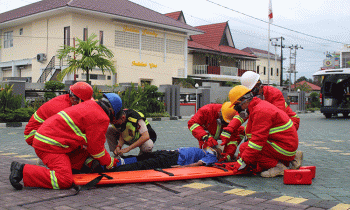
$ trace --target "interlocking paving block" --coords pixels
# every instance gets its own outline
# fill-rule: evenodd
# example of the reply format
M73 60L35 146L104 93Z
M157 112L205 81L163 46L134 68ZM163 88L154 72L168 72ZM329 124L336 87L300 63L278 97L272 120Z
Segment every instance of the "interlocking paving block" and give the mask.
M191 183L193 184L189 184L182 186L185 187L197 189L201 189L212 186L212 185L200 183Z
M293 198L284 202L290 203L299 204L304 202L309 199L299 198Z
M284 202L293 198L294 197L288 196L283 196L273 199L275 201Z
M275 199L276 198L281 196L279 195L266 192L256 192L256 193L249 195L247 195L247 197L251 197L264 199L269 200Z
M346 210L350 209L350 204L345 204L341 203L331 208L331 210Z
M237 195L244 196L250 195L255 193L256 191L247 190L236 188L238 189L234 189L226 191L223 193L233 194Z
M322 201L312 205L313 206L315 207L328 209L332 208L339 204L339 202L327 200L322 200Z

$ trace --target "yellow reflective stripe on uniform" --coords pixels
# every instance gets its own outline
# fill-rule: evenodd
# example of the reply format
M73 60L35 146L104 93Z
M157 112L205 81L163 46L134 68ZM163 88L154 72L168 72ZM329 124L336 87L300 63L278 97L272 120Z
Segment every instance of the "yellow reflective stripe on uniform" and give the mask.
M145 122L146 126L149 124L148 120L146 118Z
M34 119L40 123L43 123L44 121L44 120L40 118L37 114L37 112L35 112L34 115Z
M69 148L69 146L68 145L64 145L59 142L55 140L50 138L38 133L39 132L36 132L35 137L38 140L44 143L45 143L56 146L65 148Z
M103 151L95 155L92 155L92 157L96 159L99 158L103 157L105 154L105 150L103 150Z
M236 119L240 121L242 125L244 122L244 120L238 115L236 115L232 118L235 119Z
M244 162L240 157L237 161L241 166Z
M37 130L32 130L28 135L24 135L24 138L27 139L30 137L35 135L36 131Z
M286 101L285 103L285 107L288 107L288 105Z
M86 135L75 125L74 121L70 118L68 114L63 111L59 112L58 115L60 115L66 122L74 132L76 135L81 137L84 138L85 142L87 143Z
M246 134L247 138L250 139L251 139L252 135L253 134Z
M94 160L93 158L89 157L85 160L84 164L87 165Z
M218 139L220 135L221 127L223 125L219 124L218 123L217 128L214 138L216 141Z
M284 131L292 127L293 125L292 121L290 120L289 119L288 123L285 124L281 126L275 127L270 129L269 134L273 134L275 133Z
M136 123L137 121L137 119L135 118L130 117L127 119L131 122Z
M111 157L111 163L105 168L110 169L113 167L114 159L115 158Z
M200 126L200 125L196 123L194 124L190 127L190 130L191 132L196 128Z
M50 171L50 176L51 182L53 189L60 189L58 183L57 178L55 174L55 171Z
M229 138L231 137L231 133L227 132L228 131L224 131L220 134L223 136Z
M236 141L231 141L226 145L232 145L233 144L237 146L238 146L238 142Z
M143 118L144 118L144 114L140 112L137 111L138 114Z
M277 152L283 155L288 156L294 156L296 153L296 151L290 152L286 150L285 150L277 145L278 144L272 143L274 142L267 141Z
M249 140L248 146L253 149L260 151L262 150L263 146L261 146L250 141Z
M291 117L298 118L299 118L299 117L297 114Z

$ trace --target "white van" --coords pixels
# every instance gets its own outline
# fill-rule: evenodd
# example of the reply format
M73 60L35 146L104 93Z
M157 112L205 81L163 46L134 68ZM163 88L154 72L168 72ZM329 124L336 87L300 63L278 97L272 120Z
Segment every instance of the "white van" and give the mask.
M321 76L322 80L322 85L321 89L320 98L321 106L320 111L324 114L326 118L330 118L334 115L341 113L344 117L348 117L350 110L350 68L346 68L342 69L332 69L322 70L317 72L312 75L315 76Z

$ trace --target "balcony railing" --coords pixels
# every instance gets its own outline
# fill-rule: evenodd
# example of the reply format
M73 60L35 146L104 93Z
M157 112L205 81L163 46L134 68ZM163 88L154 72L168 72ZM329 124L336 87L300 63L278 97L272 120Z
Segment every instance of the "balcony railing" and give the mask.
M219 72L214 74L222 75L233 76L238 76L238 69L237 67L221 66L216 68L219 68ZM208 72L208 65L195 65L194 64L193 69L194 74L213 74L211 68Z

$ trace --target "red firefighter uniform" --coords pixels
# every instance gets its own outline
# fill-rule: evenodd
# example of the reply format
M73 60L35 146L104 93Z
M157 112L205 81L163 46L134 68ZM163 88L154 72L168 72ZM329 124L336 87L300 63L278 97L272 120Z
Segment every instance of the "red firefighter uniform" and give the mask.
M296 130L298 130L300 122L300 119L296 113L292 111L292 110L285 101L282 92L278 89L274 87L270 86L263 86L263 100L265 100L269 102L285 112L286 112L292 121L294 126L295 126ZM244 119L238 115L236 115L225 129L226 131L231 133L242 125L247 119Z
M249 114L248 122L246 128L246 134L248 138L248 141L242 144L240 148L239 158L237 162L241 166L243 162L248 165L257 165L264 170L274 167L279 161L283 163L287 164L294 159L298 145L298 137L297 132L291 120L287 114L268 102L255 97L254 97L248 106Z
M69 94L65 94L56 97L43 104L32 116L29 121L25 128L24 135L25 138L28 145L32 145L34 137L35 134L38 128L42 125L44 121L55 114L56 114L64 109L72 106L72 104L70 100Z
M203 139L212 137L216 140L219 139L220 135L227 135L227 133L223 132L223 125L222 125L218 114L221 110L222 104L209 104L200 108L196 114L188 121L188 127L194 137L199 141L200 147L204 144ZM240 136L238 134L238 129L240 129L240 133L244 128L243 126L237 128L236 131L230 133L234 133L228 139L225 145L223 152L233 157L234 154L241 140Z
M24 186L49 188L54 189L63 189L71 187L73 183L73 178L70 160L68 154L80 147L86 148L88 152L93 158L97 160L108 169L112 168L118 160L111 157L104 147L105 141L105 136L110 120L105 112L95 101L89 100L64 110L46 120L36 133L32 145L35 149L37 155L49 169L40 166L25 164L23 171L23 178Z

